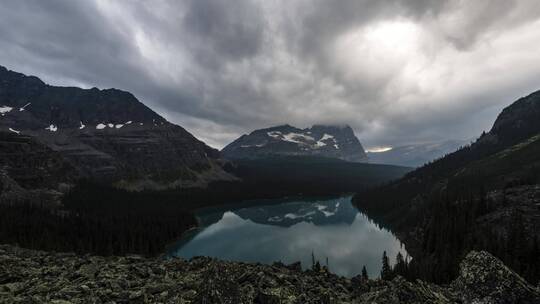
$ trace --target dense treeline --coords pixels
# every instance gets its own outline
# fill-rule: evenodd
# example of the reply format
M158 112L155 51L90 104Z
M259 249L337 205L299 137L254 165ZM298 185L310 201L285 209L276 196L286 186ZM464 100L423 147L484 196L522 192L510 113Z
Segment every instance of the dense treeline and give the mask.
M386 280L392 280L398 275L410 280L420 279L438 283L447 283L458 277L459 263L470 250L482 250L487 251L500 259L504 264L523 276L526 280L535 285L540 282L540 240L535 230L539 227L526 227L523 216L518 212L513 212L508 220L509 224L498 228L506 231L502 234L495 232L493 227L482 227L475 224L475 220L480 217L496 210L500 206L485 199L464 200L456 204L445 201L434 203L433 210L433 216L423 228L425 232L421 246L422 254L411 260L404 258L401 252L397 254L394 265L391 265L385 251L382 257L380 278ZM367 272L362 271L361 279L367 279Z
M86 184L77 187L65 199L65 208L51 208L29 203L7 204L0 204L0 243L15 243L27 248L60 251L72 251L80 253L85 253L89 252L104 255L135 253L147 255L154 255L163 253L165 246L188 229L196 225L196 220L193 215L179 204L159 200L152 201L151 206L144 196L115 189L104 189L103 187Z
M62 206L54 207L44 207L38 204L0 204L0 243L16 243L27 248L62 251L89 252L104 255L135 253L147 255L156 255L164 252L166 246L181 236L183 232L197 224L193 213L195 209L212 205L218 205L246 200L301 195L336 195L400 176L410 169L402 167L356 164L320 158L287 158L262 161L253 161L241 162L226 168L243 179L239 181L214 182L207 188L177 189L158 191L129 192L105 185L87 181L81 181L62 198Z
M405 276L442 283L447 282L456 277L460 260L471 250L487 250L535 285L540 278L540 266L538 244L538 230L540 223L528 214L523 214L527 208L538 208L533 204L523 206L519 197L511 201L506 200L505 193L522 185L537 185L540 181L540 138L534 137L522 144L474 161L468 159L465 166L459 153L453 154L442 163L413 172L400 181L389 185L360 193L355 199L356 205L382 226L406 236L406 244L414 253L414 257ZM496 189L503 194L503 200L495 200L489 195ZM488 217L498 213L498 216Z
M497 202L486 199L484 195L454 202L444 200L434 203L430 213L433 217L423 226L424 233L421 246L422 256L411 263L410 276L423 278L436 282L447 282L457 276L458 264L467 252L474 250L486 250L503 261L508 266L532 283L536 284L540 278L540 253L538 244L537 225L526 227L524 219L518 208L514 209L503 222L499 222L497 228L489 225L481 225L476 221L481 217L501 209L506 202Z
M257 188L263 187L273 192L287 191L306 192L310 194L320 194L324 191L331 194L342 192L350 192L376 185L398 178L409 172L411 168L399 166L348 162L336 159L307 156L274 156L263 159L239 160L225 168L242 179L245 183L253 185ZM273 186L268 187L269 183Z

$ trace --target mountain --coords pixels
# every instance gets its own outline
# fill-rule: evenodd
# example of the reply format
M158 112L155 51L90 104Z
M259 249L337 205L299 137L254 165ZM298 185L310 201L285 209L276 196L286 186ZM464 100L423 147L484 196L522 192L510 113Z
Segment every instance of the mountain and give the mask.
M115 89L84 89L73 87L60 87L47 85L37 77L24 75L0 67L0 149L2 170L27 189L43 186L47 188L58 189L62 182L68 183L73 179L90 179L111 182L130 189L181 187L204 185L206 181L228 177L215 162L220 153L197 139L183 128L167 121L135 98L131 93ZM47 171L47 174L36 174L33 170ZM58 173L60 166L65 173Z
M540 90L516 101L502 111L488 133L484 133L474 142L440 159L407 174L402 178L383 186L359 192L354 198L355 205L380 224L393 230L407 246L407 250L415 257L416 271L422 277L437 281L447 281L456 275L459 258L472 248L490 251L532 282L540 281L540 263L537 259L540 253L540 207Z
M412 167L419 167L443 156L447 154L455 151L461 147L466 145L471 141L463 140L448 140L448 141L406 145L394 147L389 150L378 152L368 152L366 153L370 163L398 165Z
M228 145L221 151L223 156L228 159L246 159L263 158L272 155L290 155L319 156L340 159L355 162L367 162L367 157L361 144L354 134L353 130L348 126L333 126L315 125L311 128L301 129L288 125L284 125L264 129L256 130L247 135L243 135Z

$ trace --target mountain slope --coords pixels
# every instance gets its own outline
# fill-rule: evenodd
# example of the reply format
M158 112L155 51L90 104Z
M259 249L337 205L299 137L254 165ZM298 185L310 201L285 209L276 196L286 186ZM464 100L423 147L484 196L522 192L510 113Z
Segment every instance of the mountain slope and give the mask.
M247 135L242 136L228 145L222 150L222 154L225 158L232 159L246 159L261 158L273 155L289 155L320 156L358 162L367 162L367 157L361 144L354 134L353 130L348 126L331 126L315 125L311 128L301 129L288 125L283 125L264 129L256 130Z
M496 120L492 129L487 133L482 134L475 142L456 151L442 158L425 165L408 174L401 179L387 186L392 191L401 193L400 201L409 201L420 193L424 192L440 182L452 177L454 173L472 162L483 159L528 139L534 135L540 133L540 124L537 123L540 118L540 90L526 97L522 98L503 110ZM522 111L524 106L530 108L526 111ZM528 114L537 112L536 116ZM526 113L524 116L518 113ZM391 192L386 195L393 195Z
M360 192L354 198L354 203L376 221L397 233L415 258L421 277L447 282L457 272L455 264L464 252L473 248L489 250L529 279L535 281L540 278L540 261L536 261L540 236L540 211L538 207L540 172L540 93L536 92L520 99L508 107L498 116L490 132L483 134L476 142L427 165L407 174L401 179L382 187Z
M130 93L114 89L101 90L49 86L36 77L23 75L0 67L0 132L9 133L14 136L29 137L57 153L76 170L79 177L116 182L121 181L123 186L138 188L149 186L153 187L184 186L196 185L200 183L199 173L204 172L219 172L216 176L220 178L219 168L214 164L219 152L207 146L181 127L170 123L140 102Z

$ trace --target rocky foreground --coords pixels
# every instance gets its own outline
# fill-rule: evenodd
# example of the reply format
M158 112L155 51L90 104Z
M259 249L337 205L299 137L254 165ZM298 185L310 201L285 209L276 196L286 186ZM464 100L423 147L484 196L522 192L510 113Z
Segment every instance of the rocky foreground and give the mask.
M419 281L411 283L399 277L391 281L350 279L337 276L326 272L302 271L299 264L287 265L264 265L221 261L205 257L195 258L189 261L181 259L149 259L136 256L118 257L81 256L73 254L40 252L0 244L0 303L391 303L540 303L540 290L532 286L487 252L470 252L461 264L460 276L448 286L439 286Z

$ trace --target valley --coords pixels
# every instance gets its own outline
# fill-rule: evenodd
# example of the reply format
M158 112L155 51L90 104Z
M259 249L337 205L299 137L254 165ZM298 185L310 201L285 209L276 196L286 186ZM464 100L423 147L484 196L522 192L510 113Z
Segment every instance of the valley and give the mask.
M301 0L172 0L140 1L0 0L0 304L511 304L540 304L540 59L540 9L539 0L388 0Z
M539 92L518 100L501 113L490 131L451 153L457 143L390 150L371 159L349 126L315 125L304 130L287 125L257 130L241 137L219 151L206 145L181 127L169 122L142 104L132 95L124 91L52 87L31 76L27 76L1 68L0 110L0 241L5 255L0 257L0 271L14 274L0 283L0 294L14 301L24 301L29 295L83 302L81 296L124 301L159 297L150 291L121 293L115 285L107 295L94 293L97 283L81 272L79 279L93 286L67 295L60 291L45 295L23 281L28 273L7 270L30 262L16 255L41 256L53 263L66 258L72 263L82 263L80 256L93 256L90 263L108 265L111 277L124 276L124 267L163 269L164 264L182 269L168 275L191 274L196 280L180 283L182 291L169 294L170 283L156 271L150 276L161 285L159 298L173 301L211 299L217 303L228 297L253 301L317 301L328 303L337 300L361 303L395 297L405 291L415 300L457 303L482 297L538 297L537 285L540 278L540 188ZM213 292L192 294L209 276L218 283L215 288L227 288L217 299ZM465 269L487 273L490 282L469 282ZM255 287L241 282L255 270L266 285ZM231 274L223 281L215 275L216 268ZM132 281L146 291L153 282ZM493 295L495 285L504 283L503 294ZM404 158L405 150L418 152L418 158ZM305 292L304 284L317 284L317 290ZM77 288L66 282L48 288ZM61 269L59 274L66 277L74 265ZM414 170L425 156L435 158ZM377 160L410 166L376 164ZM278 271L281 284L269 273ZM477 290L479 284L489 284L482 292ZM41 252L74 252L67 255ZM519 286L519 290L507 288L508 284ZM340 283L342 290L328 287Z

